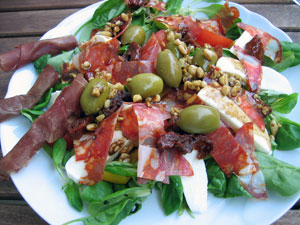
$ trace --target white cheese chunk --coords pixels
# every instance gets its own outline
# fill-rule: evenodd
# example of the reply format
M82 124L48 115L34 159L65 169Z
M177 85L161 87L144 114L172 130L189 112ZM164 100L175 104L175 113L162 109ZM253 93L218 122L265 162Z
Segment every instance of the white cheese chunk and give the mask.
M285 77L278 72L271 68L263 66L262 68L263 74L263 78L261 84L261 89L268 89L281 92L283 93L290 94L293 92L292 88L289 82L286 77Z
M200 98L205 104L215 108L219 111L221 119L231 128L236 131L242 127L245 123L249 122L253 122L245 112L236 104L230 99L226 96L223 96L220 91L212 87L208 86L200 90L198 94ZM255 149L268 154L272 153L269 135L266 130L262 131L255 123L254 126L254 139Z
M68 160L65 166L66 171L69 178L73 180L74 182L78 183L80 182L82 177L86 177L88 174L85 168L86 162L85 164L84 160L76 161L76 159L75 155Z
M220 69L221 71L236 75L240 76L243 79L247 79L246 72L245 74L244 68L240 61L232 58L230 57L221 57L217 62L216 67Z
M181 177L183 188L185 198L187 203L189 207L193 213L200 213L206 211L207 207L207 188L208 182L205 164L203 160L198 160L197 155L198 151L195 150L190 153L185 155L184 154L185 159L189 162L192 167L194 172L194 176L183 176Z
M54 92L52 94L51 92L51 97L49 102L47 106L46 105L46 109L49 109L54 103L59 95L60 95L61 91L59 90L58 90Z
M237 46L243 49L244 49L246 44L250 41L251 41L253 37L249 32L245 31L244 31L240 37L236 40L235 39L234 46ZM234 47L233 46L230 50L233 54L234 52Z

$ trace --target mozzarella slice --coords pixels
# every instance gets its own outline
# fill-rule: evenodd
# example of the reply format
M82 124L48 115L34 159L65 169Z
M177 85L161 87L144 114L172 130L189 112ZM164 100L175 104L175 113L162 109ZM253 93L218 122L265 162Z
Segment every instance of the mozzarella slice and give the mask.
M253 122L247 114L236 104L230 99L226 96L223 96L220 91L212 87L208 86L200 90L198 94L200 98L205 104L215 108L219 111L222 120L231 128L235 131L241 128L245 123L249 122ZM258 126L254 124L254 137L255 149L268 154L272 153L269 135L266 130L262 131Z
M243 49L244 49L247 43L252 40L253 36L249 33L250 32L244 31L240 37L236 40L235 41L234 46L238 46ZM234 47L233 46L230 50L233 54L234 52Z
M200 213L206 211L207 207L207 188L208 182L205 164L203 160L199 160L197 157L197 151L195 150L190 153L185 155L184 154L185 159L190 163L192 167L194 172L194 176L183 176L181 177L183 188L185 198L187 203L189 207L193 213Z
M261 84L261 89L268 89L278 91L284 93L289 94L293 93L292 87L286 77L285 77L278 72L273 69L272 68L263 66L262 68L263 72L263 78Z
M230 57L221 57L217 62L216 67L220 69L221 71L236 75L240 76L243 79L241 80L246 80L247 78L246 74L245 73L244 68L240 61Z
M107 42L113 38L109 37L96 33L92 38L88 41L89 45L95 45L93 44L103 43Z
M85 171L86 162L85 164L84 160L76 161L76 159L75 155L68 160L65 166L66 171L69 178L73 180L74 182L78 183L80 182L82 177L86 177L88 174L86 170Z

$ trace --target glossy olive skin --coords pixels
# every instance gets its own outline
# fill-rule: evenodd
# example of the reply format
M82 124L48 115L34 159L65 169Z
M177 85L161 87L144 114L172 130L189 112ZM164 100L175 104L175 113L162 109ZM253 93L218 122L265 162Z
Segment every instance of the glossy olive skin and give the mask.
M210 65L214 65L216 63L217 59L215 60L210 61L205 58L203 52L203 48L198 48L195 53L193 57L192 63L197 66L199 66L203 68L203 70L207 72L210 71L211 68Z
M169 41L166 47L166 48L172 51L172 52L177 58L178 59L182 57L183 57L182 53L180 52L176 44L174 44L174 41Z
M133 25L134 26L130 26L124 33L121 38L121 41L123 45L128 44L132 42L135 42L141 45L144 43L146 35L144 30L141 26Z
M131 81L127 83L127 86L132 95L132 96L137 94L141 95L143 99L154 96L161 93L163 89L163 80L158 76L154 74L150 73L144 73L133 76Z
M170 87L172 87L177 88L180 84L182 80L182 72L179 61L178 60L174 54L169 49L165 49L165 50L159 53L157 58L156 69L158 75L162 77L166 84Z
M213 131L219 128L220 124L220 117L219 112L215 109L209 106L199 105L194 105L187 107L180 112L179 118L176 123L177 126L184 131L188 133L203 134L205 134Z
M89 115L97 113L101 110L108 96L109 90L109 88L107 82L103 79L97 78L95 78L90 81L89 82L85 88L81 96L80 101L81 106L86 115ZM92 95L92 91L95 86L98 87L103 88L103 90L100 95L101 96L97 97Z

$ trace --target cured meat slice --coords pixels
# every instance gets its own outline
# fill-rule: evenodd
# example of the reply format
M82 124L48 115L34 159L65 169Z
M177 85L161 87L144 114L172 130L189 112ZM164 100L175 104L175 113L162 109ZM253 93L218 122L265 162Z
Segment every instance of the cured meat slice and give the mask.
M27 43L19 45L15 49L0 55L0 70L7 72L10 71L15 70L19 68L24 65L34 61L43 55L48 54L53 56L58 54L62 51L66 51L74 49L78 44L76 38L72 35L57 38L41 40L34 42Z
M235 140L241 145L248 155L252 160L256 168L256 172L254 172L251 174L238 176L240 182L243 186L254 198L261 199L267 199L266 187L264 177L262 171L260 170L258 162L256 158L254 144L253 123L247 123L244 125L238 130L235 136Z
M274 37L268 33L261 30L257 28L247 24L242 23L238 23L237 26L246 31L253 37L255 37L255 35L258 35L261 39L265 51L265 55L269 57L277 63L280 63L282 59L282 47L279 40Z
M46 91L57 83L59 79L59 75L57 71L52 67L49 65L47 65L37 79L35 83L31 89L29 90L27 94L15 96L13 97L0 100L0 122L7 119L20 114L20 113L23 108L30 109L34 107L39 101L43 95Z
M72 113L76 111L80 103L80 97L83 90L87 83L82 75L78 75L71 84L71 85L63 89L62 93L58 97L50 109L36 119L32 124L29 130L20 140L9 153L0 160L0 177L4 179L8 179L10 174L18 171L25 166L34 154L47 142L51 143L62 137L67 132L68 124L68 119Z
M260 61L255 57L247 54L243 49L238 46L234 46L234 52L241 62L245 68L247 72L247 84L251 92L259 92L262 78L262 66Z
M211 152L211 154L227 177L230 177L232 173L239 175L247 175L257 171L253 161L239 143L235 140L233 136L230 132L225 126L221 126L220 128L213 132L207 135L209 139L213 142L213 149Z

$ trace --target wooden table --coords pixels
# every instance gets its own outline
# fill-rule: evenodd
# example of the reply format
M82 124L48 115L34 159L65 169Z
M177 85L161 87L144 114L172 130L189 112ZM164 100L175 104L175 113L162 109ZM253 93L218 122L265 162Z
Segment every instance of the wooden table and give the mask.
M62 19L90 4L97 2L97 0L46 0L0 0L0 54L13 48L19 43L37 40L47 31L58 24ZM300 7L296 6L291 0L235 0L235 2L240 3L250 10L258 13L264 16L268 19L276 26L280 28L288 34L294 41L300 44ZM0 181L0 224L29 224L33 225L38 224L46 224L27 204L17 190L12 182L4 182ZM300 202L297 204L275 223L277 225L283 225L300 224ZM0 97L3 98L6 93L8 84L12 73L8 73L0 72Z

